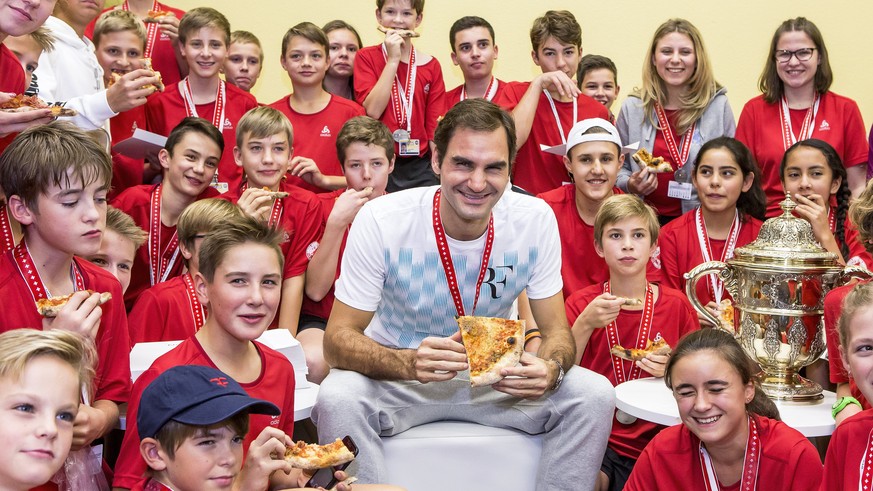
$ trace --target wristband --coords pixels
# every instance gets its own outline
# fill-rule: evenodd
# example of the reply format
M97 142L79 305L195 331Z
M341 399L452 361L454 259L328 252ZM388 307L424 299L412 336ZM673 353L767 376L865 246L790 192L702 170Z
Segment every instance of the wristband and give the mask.
M832 417L835 419L838 414L850 404L854 404L863 409L862 405L856 398L849 396L845 396L838 398L832 407Z
M541 338L541 335L539 329L535 328L526 331L524 341L526 347L527 343L534 339Z

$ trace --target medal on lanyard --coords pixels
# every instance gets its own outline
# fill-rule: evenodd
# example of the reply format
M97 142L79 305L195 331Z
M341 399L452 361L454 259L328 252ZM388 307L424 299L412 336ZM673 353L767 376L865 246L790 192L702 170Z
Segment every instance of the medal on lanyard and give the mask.
M30 254L24 239L13 250L13 258L16 264L18 270L28 287L34 301L43 299L52 298L52 294L47 290ZM71 264L71 269L70 274L74 288L74 292L85 289L84 279L74 259Z
M406 80L406 84L402 86L399 77L395 72L395 78L391 90L391 103L398 129L394 131L392 135L395 142L400 143L408 142L411 137L411 123L417 71L415 47L411 47ZM387 60L387 50L383 43L382 48L383 56Z
M566 141L567 135L564 131L555 103L551 95L548 91L544 90L544 94L545 94L549 103L559 131L563 145L566 145ZM571 123L571 127L577 122L578 116L578 97L573 97L573 118Z
M654 297L651 285L647 283L644 305L637 337L634 347L638 349L645 349L649 336L649 332L652 326ZM624 366L625 361L614 355L610 355L612 359L612 364L616 385L632 380L639 379L641 374L641 369L632 362L632 367L629 373L626 373ZM608 344L607 350L611 350L613 346L621 345L620 339L618 334L617 321L613 320L606 328L607 335L605 338ZM611 294L610 284L607 280L604 285L604 293Z
M790 110L788 106L787 99L783 96L781 100L780 111L782 126L782 131L784 150L788 150L791 146L799 141L810 139L815 127L815 122L820 102L820 95L816 94L813 104L807 111L804 117L802 125L798 136L795 136L791 121Z
M670 156L677 168L675 172L674 177L677 182L689 182L690 175L685 165L688 159L695 129L696 129L696 122L691 125L686 131L682 137L681 142L681 148L677 144L676 139L665 112L663 108L660 104L656 103L655 108L656 115Z

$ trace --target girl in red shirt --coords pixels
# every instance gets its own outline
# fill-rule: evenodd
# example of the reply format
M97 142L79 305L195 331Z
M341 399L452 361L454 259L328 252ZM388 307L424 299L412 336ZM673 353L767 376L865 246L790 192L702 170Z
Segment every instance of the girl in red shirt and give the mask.
M642 453L629 478L625 491L687 490L692 491L769 490L817 490L821 480L822 468L816 449L802 434L779 421L776 406L754 385L751 361L731 334L719 329L702 329L688 334L679 342L666 366L665 381L676 399L682 424L665 429L652 440Z
M333 20L324 25L322 29L329 42L329 66L323 82L324 89L332 94L355 102L354 92L353 73L354 62L357 53L363 46L362 41L357 31L353 26L342 20Z

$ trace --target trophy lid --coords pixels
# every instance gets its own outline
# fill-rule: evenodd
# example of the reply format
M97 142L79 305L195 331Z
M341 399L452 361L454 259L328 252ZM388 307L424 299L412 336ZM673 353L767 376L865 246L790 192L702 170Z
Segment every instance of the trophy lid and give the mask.
M838 260L837 255L824 249L815 239L810 223L803 219L795 217L791 212L798 206L788 193L780 205L783 211L783 215L766 220L762 227L756 240L748 245L736 249L733 260L742 263L770 264L782 266L810 266L841 267Z

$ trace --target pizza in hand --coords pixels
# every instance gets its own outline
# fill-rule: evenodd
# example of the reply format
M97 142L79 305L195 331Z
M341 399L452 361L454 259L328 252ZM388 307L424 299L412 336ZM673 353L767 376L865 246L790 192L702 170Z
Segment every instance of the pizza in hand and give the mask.
M316 470L324 468L337 466L354 460L355 456L339 438L327 445L309 444L302 441L296 442L293 446L287 447L284 458L288 462L295 468L306 470Z
M158 81L154 84L148 84L140 88L152 88L156 92L163 92L165 88L160 72L153 69L151 58L141 58L142 69L151 71L153 76L157 77ZM114 85L122 78L123 74L116 72L112 72L108 83L107 88Z
M524 345L525 325L524 320L512 320L497 318L466 316L461 316L457 318L468 359L470 378L472 387L491 385L503 379L500 370L507 367L513 367L518 364L522 354Z
M672 165L661 157L654 157L644 148L640 148L637 152L632 155L632 157L641 168L648 168L650 172L660 173L673 172Z
M70 117L78 115L77 111L62 106L52 105L48 104L37 96L30 96L19 94L4 103L0 103L0 111L16 113L19 112L25 112L43 109L50 109L53 117Z
M417 32L412 30L398 29L391 29L395 32L402 37L409 38L417 38L421 35ZM387 33L389 29L382 26L378 24L377 30L383 33Z
M68 302L75 293L67 295L56 296L49 298L40 299L36 301L36 306L38 311L43 317L50 318L56 317L60 311ZM107 292L100 293L99 306L108 302L112 297L111 293ZM98 292L91 290L86 290L90 296L91 295Z
M735 333L735 315L733 306L730 299L723 299L719 304L719 319L721 328L730 332Z
M668 343L663 338L659 338L655 341L649 340L645 348L643 349L629 348L625 348L619 345L615 345L610 351L612 355L622 359L635 362L644 359L648 354L663 355L669 355L672 350Z
M286 198L291 195L290 194L286 192L278 191L273 192L266 186L265 185L262 189L270 193L270 198L273 200L282 199Z
M171 12L167 11L160 11L150 10L147 14L147 16L141 20L145 23L159 23L161 18L165 17L172 14Z

